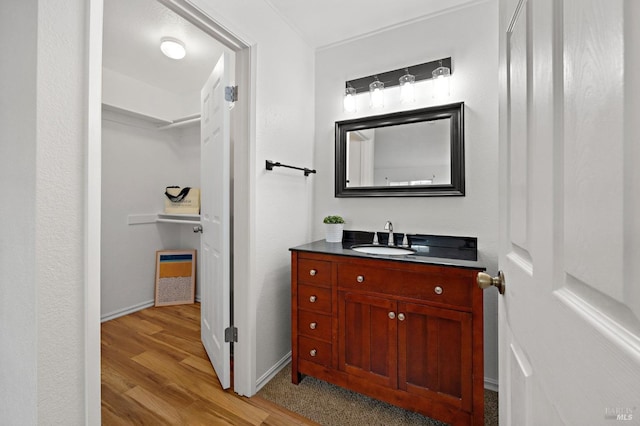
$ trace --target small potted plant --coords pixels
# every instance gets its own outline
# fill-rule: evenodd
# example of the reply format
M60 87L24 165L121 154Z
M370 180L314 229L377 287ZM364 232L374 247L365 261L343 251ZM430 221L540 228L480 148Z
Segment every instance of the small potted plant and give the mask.
M327 242L342 242L342 237L345 220L340 216L332 215L330 216L326 216L323 221L325 225L325 233Z

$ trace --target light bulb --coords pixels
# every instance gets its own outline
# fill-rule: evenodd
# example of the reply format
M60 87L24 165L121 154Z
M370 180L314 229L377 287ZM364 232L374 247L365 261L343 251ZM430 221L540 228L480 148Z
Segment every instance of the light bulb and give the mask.
M406 74L399 78L400 92L401 103L410 103L415 101L415 89L414 91L415 76L411 75L407 69L405 69Z
M436 98L444 98L450 96L450 69L441 65L441 66L435 69L432 73L433 97Z
M356 90L350 85L345 89L345 93L343 101L344 109L345 112L356 112Z
M369 85L370 95L370 106L375 109L384 107L384 84L379 80L377 76L375 76L375 80Z

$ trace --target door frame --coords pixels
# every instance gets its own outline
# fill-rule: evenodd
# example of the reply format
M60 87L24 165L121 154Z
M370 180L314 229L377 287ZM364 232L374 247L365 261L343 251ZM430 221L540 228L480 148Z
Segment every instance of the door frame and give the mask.
M231 132L233 140L232 205L233 210L232 241L233 313L235 326L242 331L241 339L234 345L234 391L241 395L250 396L255 393L255 327L250 326L255 314L250 308L249 287L254 275L254 240L255 216L252 202L255 189L255 176L251 172L255 167L255 105L256 45L229 31L212 17L188 0L157 0L162 4L202 30L235 53L235 72L236 84L241 88L238 92L238 100L231 116ZM86 69L86 131L87 139L85 163L86 168L85 203L85 313L85 424L101 424L100 294L101 290L100 268L101 250L101 184L102 67L103 0L89 0L86 19L87 60Z

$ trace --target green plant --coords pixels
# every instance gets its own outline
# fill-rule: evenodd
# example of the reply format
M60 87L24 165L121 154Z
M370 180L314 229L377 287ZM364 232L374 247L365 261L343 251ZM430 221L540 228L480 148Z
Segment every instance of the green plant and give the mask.
M328 224L343 224L345 223L344 219L340 216L334 215L330 216L328 216L324 218L323 223Z

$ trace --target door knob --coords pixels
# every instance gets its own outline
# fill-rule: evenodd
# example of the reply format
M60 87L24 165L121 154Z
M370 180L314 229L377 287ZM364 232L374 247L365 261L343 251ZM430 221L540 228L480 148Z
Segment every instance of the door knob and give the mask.
M193 232L196 233L200 232L201 234L203 231L203 229L202 225L197 225L193 227Z
M492 277L488 274L481 272L477 273L477 278L476 280L479 288L484 289L494 286L497 288L500 294L504 294L505 290L505 278L503 272L500 270L497 277Z

